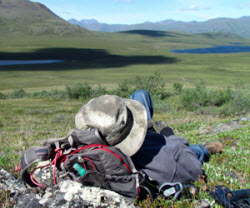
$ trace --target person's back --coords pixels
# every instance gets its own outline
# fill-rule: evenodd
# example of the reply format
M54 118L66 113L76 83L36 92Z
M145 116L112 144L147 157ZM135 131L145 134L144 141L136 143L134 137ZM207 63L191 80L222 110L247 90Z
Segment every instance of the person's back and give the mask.
M167 137L160 134L148 131L145 138L144 142L138 152L131 157L137 169L142 170L151 178L156 181L160 184L167 182L180 182L185 184L193 182L198 180L199 176L203 175L202 166L200 162L195 154L187 145L188 145L187 141L183 138L174 135Z
M160 184L167 182L173 182L190 183L194 181L198 180L199 176L203 174L202 165L202 161L205 157L199 157L190 147L186 139L176 136L171 128L166 125L160 124L159 128L155 131L154 125L157 123L153 121L153 102L149 93L145 90L137 90L129 97L141 103L145 108L147 112L148 122L148 130L143 144L137 153L131 157L137 169L142 170L151 178L155 180Z

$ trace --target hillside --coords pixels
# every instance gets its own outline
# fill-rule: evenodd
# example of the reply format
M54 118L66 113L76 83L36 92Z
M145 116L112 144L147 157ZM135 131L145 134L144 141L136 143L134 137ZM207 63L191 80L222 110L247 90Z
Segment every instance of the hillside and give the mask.
M110 24L100 23L97 21L92 19L90 20L84 20L78 21L74 19L69 20L70 23L79 25L89 30L97 31L110 32L116 32L130 30L142 30L140 29L167 31L178 31L191 33L198 34L196 33L218 32L222 32L233 33L239 35L243 37L250 37L250 16L246 17L243 17L235 19L231 18L217 18L202 22L195 22L197 21L188 22L169 20L165 20L153 23L154 22L147 22L139 24L128 25L120 24Z
M72 25L62 19L56 15L46 7L39 3L30 2L29 0L0 0L0 31L7 33L22 33L35 35L40 34L51 34L62 35L76 33L83 33L88 31L78 26Z

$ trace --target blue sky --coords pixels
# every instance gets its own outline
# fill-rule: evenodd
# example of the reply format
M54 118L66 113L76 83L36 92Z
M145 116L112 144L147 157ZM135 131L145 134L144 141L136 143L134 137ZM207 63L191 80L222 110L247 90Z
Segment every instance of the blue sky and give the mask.
M131 24L140 23L148 21L154 22L169 19L185 21L203 21L214 18L225 17L237 18L243 16L250 16L250 0L31 0L33 1L42 3L59 16L66 20L73 18L77 20L86 19L95 19L100 22L112 24L118 23L125 24Z

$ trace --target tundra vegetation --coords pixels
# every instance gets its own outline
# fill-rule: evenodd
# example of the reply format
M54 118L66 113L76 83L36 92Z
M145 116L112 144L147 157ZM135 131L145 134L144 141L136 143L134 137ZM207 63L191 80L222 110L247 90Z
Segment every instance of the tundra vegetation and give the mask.
M162 32L160 36L153 32L148 35L140 34L110 33L90 33L81 36L68 36L56 37L52 35L30 36L20 36L20 39L10 35L0 37L1 48L0 53L1 60L56 59L63 60L63 63L11 66L0 66L0 166L17 176L15 172L15 166L20 160L22 152L31 146L42 144L45 139L65 136L74 126L74 116L81 106L93 97L104 94L114 94L127 98L136 89L147 89L152 95L155 107L154 120L162 120L172 127L177 135L184 137L192 144L203 144L207 142L221 140L225 145L225 149L222 154L213 155L208 163L203 165L207 178L206 182L196 182L199 192L192 197L196 199L208 199L212 204L213 200L208 193L214 185L225 185L234 190L239 189L249 188L250 165L249 161L249 120L239 121L242 127L234 130L217 131L213 130L222 123L236 122L240 117L249 117L249 78L249 53L199 55L201 54L174 54L168 51L175 49L204 47L209 44L218 45L225 45L231 42L240 42L245 45L250 44L249 39L235 39L218 34L207 36L203 34L195 35L171 32ZM195 207L190 201L183 200L179 203L169 202L160 199L153 202L146 201L136 203L141 207ZM0 194L0 203L4 206L12 206L8 200L8 192L4 192Z
M1 151L0 165L11 172L15 174L14 169L15 165L19 162L21 153L30 146L41 145L45 139L55 137L61 137L67 134L74 126L74 115L83 103L87 102L90 98L105 94L115 94L127 98L134 90L143 88L150 91L155 102L155 120L165 120L180 136L187 138L190 143L196 143L203 144L209 141L220 140L225 144L225 149L222 155L213 155L209 163L203 165L207 178L207 182L202 181L195 183L200 190L197 196L191 196L197 199L209 199L208 192L214 185L219 185L223 184L233 189L240 189L249 187L249 126L231 131L215 133L211 132L204 135L201 131L201 127L210 130L220 123L234 120L239 116L243 116L249 113L249 93L242 84L236 83L234 88L228 88L223 90L215 89L208 89L204 83L198 83L193 87L185 88L179 83L173 83L173 90L165 90L164 85L165 81L157 74L153 74L148 76L137 76L134 80L124 81L116 88L108 90L100 85L94 88L87 83L76 83L69 86L65 86L64 90L37 91L28 93L23 89L16 89L8 93L1 93L1 120L0 124L1 136L0 153ZM162 199L151 202L148 200L136 202L141 206L147 206L150 204L154 207L162 205L179 207L192 206L191 202L186 201L177 205L172 202L166 202ZM2 202L8 193L2 193ZM242 124L246 124L250 121L242 121Z

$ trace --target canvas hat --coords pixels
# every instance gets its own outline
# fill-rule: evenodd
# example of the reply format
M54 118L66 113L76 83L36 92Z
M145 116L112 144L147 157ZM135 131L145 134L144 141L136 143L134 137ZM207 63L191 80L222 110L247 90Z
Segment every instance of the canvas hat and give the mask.
M75 124L77 129L84 129L89 127L93 127L98 129L101 134L104 138L105 142L111 146L115 146L119 148L124 154L131 156L137 152L141 146L144 140L146 134L147 128L147 115L145 107L137 101L129 99L123 99L115 95L104 95L99 97L92 99L79 110L75 117Z

